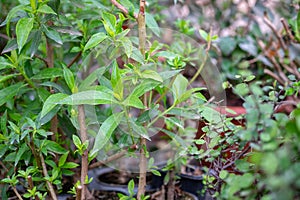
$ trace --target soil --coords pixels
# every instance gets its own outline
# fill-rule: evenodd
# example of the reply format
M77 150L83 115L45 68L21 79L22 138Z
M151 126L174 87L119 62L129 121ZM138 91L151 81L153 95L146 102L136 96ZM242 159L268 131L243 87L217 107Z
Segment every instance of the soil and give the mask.
M93 196L95 199L93 200L119 200L120 198L118 196L118 192L110 191L94 191ZM69 197L65 200L75 200L75 198L73 197Z

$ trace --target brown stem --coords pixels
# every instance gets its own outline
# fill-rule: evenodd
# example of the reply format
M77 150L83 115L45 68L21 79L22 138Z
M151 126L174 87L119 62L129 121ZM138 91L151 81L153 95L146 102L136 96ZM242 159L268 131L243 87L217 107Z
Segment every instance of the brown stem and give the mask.
M46 42L47 56L47 60L46 58L48 68L53 68L54 66L54 57L53 48L49 41L49 39L47 39Z
M28 176L27 179L29 185L29 189L31 189L31 191L34 187L33 181L31 176ZM35 196L35 200L40 200L38 196Z
M141 200L141 197L145 195L146 179L147 165L146 150L147 152L146 142L146 138L142 137L140 139L140 153L139 174L139 180L138 187L137 200ZM139 49L141 52L143 56L145 56L146 36L145 12L146 0L140 0L140 8L137 20L138 24L139 44ZM144 104L146 107L147 103L147 102L144 98Z
M86 149L83 153L81 157L81 179L82 191L81 200L85 200L86 198L86 191L87 189L85 183L85 179L87 175L88 171L88 150ZM84 105L79 105L78 108L78 119L80 130L80 135L82 143L86 142L88 138L87 137L87 130L85 122L85 116Z
M138 188L137 199L140 200L141 200L141 197L144 196L145 192L146 182L147 162L146 153L147 150L145 149L146 147L146 139L142 137L140 139L141 148L140 149L140 153L139 174L139 181Z
M125 7L115 0L111 0L111 3L117 7L117 8L123 12L123 14L128 15L129 13L127 9ZM134 16L137 20L138 16L135 14L134 15Z
M79 185L78 187L77 185L76 192L76 200L81 200L82 196L82 189L83 189L81 185Z
M18 198L19 200L23 200L21 196L17 190L15 186L12 187L12 188L14 192Z
M288 37L289 37L291 41L295 41L295 39L291 32L287 23L284 18L281 18L280 20L283 25L284 28Z
M30 137L30 139L29 146L34 157L37 163L38 168L41 169L42 169L42 164L39 156L35 148L35 145L34 145L32 137Z
M48 66L48 64L47 60L43 58L38 55L34 55L34 57L40 60L45 63L46 66Z
M265 23L269 26L275 35L278 40L280 44L284 51L285 50L286 52L287 48L284 42L283 41L282 37L277 33L279 32L277 32L275 27L272 23L268 18L266 14L266 12L264 17L264 19L263 17Z
M74 58L67 66L69 68L76 62L77 62L80 57L81 57L82 53L83 52L79 52Z
M167 200L174 200L175 198L174 194L175 192L175 172L174 170L170 170L169 173L169 175L170 179L169 177L168 187L167 196Z
M53 199L51 200L57 200L57 197L54 189L50 181L47 180L46 182L48 190L49 190L51 198ZM49 177L46 165L44 159L44 158L42 154L40 154L40 158L42 166L42 169L44 177Z

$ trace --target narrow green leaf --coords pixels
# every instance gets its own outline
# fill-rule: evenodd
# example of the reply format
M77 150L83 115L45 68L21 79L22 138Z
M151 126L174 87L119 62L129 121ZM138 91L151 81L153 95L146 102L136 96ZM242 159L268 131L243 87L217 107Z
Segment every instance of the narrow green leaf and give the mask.
M81 148L82 144L80 138L76 135L73 134L72 137L73 142L75 146L79 149Z
M107 104L116 103L116 102L112 94L102 91L91 90L89 91L85 91L73 94L73 95L67 97L59 102L58 103L58 104L77 105L85 104L92 105Z
M143 103L138 97L131 95L122 103L126 106L134 107L139 109L143 109L146 107L143 104Z
M172 90L174 99L176 101L178 101L181 97L186 91L188 85L188 81L182 74L178 74L172 86Z
M25 86L23 83L20 82L14 85L9 86L1 90L0 91L0 106L4 104L12 98L18 93L19 89Z
M113 114L104 121L99 130L95 139L95 141L92 151L91 149L91 154L93 155L97 152L103 148L103 147L108 141L110 139L113 132L117 127L119 125L120 121L123 116L123 113L115 113L117 114Z
M90 38L85 46L83 51L85 52L85 51L94 47L101 43L101 42L107 38L109 37L104 33L102 32L99 33L95 34Z
M121 39L121 42L123 47L125 51L126 56L129 58L130 58L133 51L133 46L131 40L127 37L125 37Z
M58 163L58 167L62 167L65 163L68 156L69 152L67 152L63 154L60 158Z
M159 27L158 24L154 18L151 14L146 12L145 15L145 19L147 27L157 36L160 37L160 34L161 32Z
M29 149L26 144L27 143L23 143L17 152L15 159L15 164L13 165L17 166L18 163L22 156L25 152L25 151Z
M208 41L208 33L205 31L201 29L200 28L199 33L204 40L207 41Z
M8 74L10 75L0 76L0 83L15 77L21 74Z
M19 50L19 54L20 53L23 47L26 43L29 35L33 27L34 21L34 19L32 18L21 18L18 22L16 26L16 30L17 42Z
M14 68L14 65L8 61L8 60L3 57L0 57L0 70L10 68Z
M63 42L59 34L56 30L51 28L52 27L48 27L44 25L42 25L42 29L44 33L45 33L47 37L51 39L57 43L61 45L63 44Z
M116 17L112 14L107 12L103 12L102 14L103 22L104 27L108 34L113 37L115 36L116 28Z
M131 179L128 184L128 190L130 194L130 195L134 195L134 187L135 189L134 181L135 180Z
M48 14L52 14L57 15L51 7L45 4L43 5L42 6L38 8L37 12L42 13Z
M86 78L82 81L79 87L79 91L82 91L88 89L97 79L99 77L105 72L105 68L103 67L101 68L99 68L94 71Z
M62 166L61 167L61 168L66 169L73 169L79 166L77 163L71 162L67 162Z
M159 82L163 82L163 80L161 76L155 71L151 70L146 70L142 72L142 78L145 78L152 79Z
M71 70L64 66L63 73L65 82L66 82L69 88L72 92L72 93L76 92L75 89L75 81L74 76Z
M56 93L58 94L54 94L48 97L43 106L41 113L41 118L42 118L53 109L59 104L57 103L64 99L68 97L68 95L61 93Z
M67 150L57 143L53 141L47 140L45 143L46 147L47 145L47 150L48 150L55 153L62 154L66 153L67 151Z
M62 69L58 68L46 68L42 70L32 77L32 79L50 79L58 77L62 77L63 75L63 73Z
M155 87L159 85L160 84L156 81L154 81L150 79L146 79L144 80L137 86L136 86L130 95L138 97L142 96L143 94L155 88Z

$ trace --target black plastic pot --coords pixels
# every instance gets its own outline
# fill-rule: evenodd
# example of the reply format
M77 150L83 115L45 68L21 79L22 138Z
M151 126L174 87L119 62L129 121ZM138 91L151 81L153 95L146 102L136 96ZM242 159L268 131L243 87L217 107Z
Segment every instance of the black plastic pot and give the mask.
M205 194L206 192L204 191L203 176L201 175L190 175L193 173L193 169L188 167L187 166L187 171L189 171L189 173L185 174L182 173L178 176L180 176L180 186L182 190L193 194L196 195L199 200L204 200L205 198Z
M104 168L98 168L91 170L89 170L88 175L89 177L93 177L93 181L88 185L88 187L91 191L92 189L96 190L109 191L114 191L119 192L124 194L129 195L128 188L127 184L121 185L123 184L116 184L103 181L100 180L100 177L108 173L111 173L118 170L116 170L112 168L106 167ZM149 184L150 185L146 185L146 191L154 191L155 189ZM137 193L138 189L138 187L136 183L134 190L135 193Z

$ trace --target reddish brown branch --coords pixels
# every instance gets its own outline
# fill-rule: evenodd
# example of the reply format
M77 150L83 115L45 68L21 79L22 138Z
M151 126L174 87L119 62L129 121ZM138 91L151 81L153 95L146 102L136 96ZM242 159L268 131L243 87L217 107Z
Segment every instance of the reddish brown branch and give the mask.
M123 14L128 15L129 15L129 12L125 7L115 0L111 0L111 3L117 7L120 11L122 11ZM136 14L134 14L135 19L137 19L138 15Z
M69 68L76 62L78 61L82 54L82 52L79 52L74 58L67 66Z

